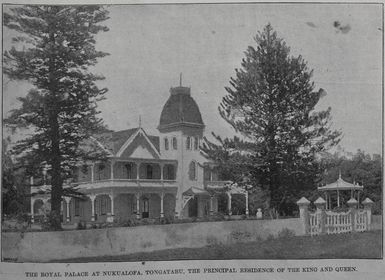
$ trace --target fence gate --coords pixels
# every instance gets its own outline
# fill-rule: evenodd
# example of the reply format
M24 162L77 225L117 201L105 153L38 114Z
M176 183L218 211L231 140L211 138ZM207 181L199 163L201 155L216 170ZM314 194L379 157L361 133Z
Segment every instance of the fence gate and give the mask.
M340 213L329 211L325 211L326 219L325 223L326 231L327 234L335 234L351 232L352 230L352 211L350 210L347 212L340 212Z

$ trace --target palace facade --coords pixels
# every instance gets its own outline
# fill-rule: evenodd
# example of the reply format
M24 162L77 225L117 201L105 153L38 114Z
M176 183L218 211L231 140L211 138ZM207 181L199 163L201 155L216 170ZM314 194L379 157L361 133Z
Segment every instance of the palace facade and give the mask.
M127 220L131 218L148 218L152 219L167 217L201 217L212 214L218 210L218 202L215 193L207 191L210 187L217 189L223 187L227 182L218 180L218 175L215 171L214 164L208 160L200 149L203 138L205 127L198 105L192 97L189 87L178 86L170 89L170 95L162 110L158 127L159 135L148 135L144 129L140 127L97 135L90 140L107 153L107 160L90 162L86 165L79 166L72 184L76 184L78 190L84 194L85 198L64 197L62 203L63 222L72 223L83 221L107 222ZM49 194L45 193L51 186L44 184L32 187L31 211L32 221L50 206ZM231 196L230 198L230 213L231 211Z

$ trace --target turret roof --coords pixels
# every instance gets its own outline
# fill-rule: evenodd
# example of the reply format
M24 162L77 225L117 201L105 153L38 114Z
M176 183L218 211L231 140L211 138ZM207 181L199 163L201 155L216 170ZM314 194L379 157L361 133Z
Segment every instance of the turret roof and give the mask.
M181 86L170 89L170 96L163 108L160 118L159 129L176 126L183 125L187 125L200 127L204 127L204 125L200 111L198 106L194 99L191 96L190 92L190 88Z

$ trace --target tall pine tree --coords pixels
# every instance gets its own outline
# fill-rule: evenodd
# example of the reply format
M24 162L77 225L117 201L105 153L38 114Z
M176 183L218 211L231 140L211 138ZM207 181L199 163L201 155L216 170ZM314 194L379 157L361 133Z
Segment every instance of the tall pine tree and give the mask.
M63 192L63 181L70 175L74 165L90 155L80 148L81 143L102 127L102 121L97 115L96 102L102 99L107 88L99 89L95 82L104 78L90 72L89 68L97 63L98 59L108 55L95 49L95 35L102 31L108 31L107 27L99 24L108 18L108 11L100 6L66 6L33 5L29 6L12 6L4 15L4 26L15 31L19 34L13 38L14 46L4 53L4 73L12 80L26 80L34 86L25 97L19 99L21 107L12 111L10 115L6 120L6 124L33 129L33 135L18 142L14 149L14 153L19 155L18 159L25 165L37 172L43 161L50 166L51 184L51 197L52 229L60 229L60 209Z
M325 150L339 142L341 133L330 128L330 117L331 107L324 111L315 112L314 108L324 93L322 89L314 92L314 84L311 80L312 73L301 56L296 57L290 56L290 48L279 38L269 23L263 30L255 36L256 48L249 45L241 64L241 69L236 69L236 76L230 80L230 86L225 88L228 94L222 99L219 109L221 115L237 132L242 134L245 138L243 142L238 139L218 139L228 147L233 147L233 154L242 147L248 146L244 158L248 159L248 168L254 183L266 189L270 194L272 208L280 211L287 198L294 195L300 186L308 185L317 172L315 157L318 153ZM215 148L215 144L208 148ZM208 153L216 154L212 151Z

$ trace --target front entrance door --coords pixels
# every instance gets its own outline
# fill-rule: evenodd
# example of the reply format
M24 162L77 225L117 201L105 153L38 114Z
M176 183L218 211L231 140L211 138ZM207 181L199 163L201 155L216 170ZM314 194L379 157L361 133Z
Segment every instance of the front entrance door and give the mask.
M143 198L143 205L142 218L149 218L149 201L146 197L144 200Z
M198 201L197 197L193 197L195 198L190 199L188 203L189 203L188 208L188 216L191 217L197 217L198 215Z

